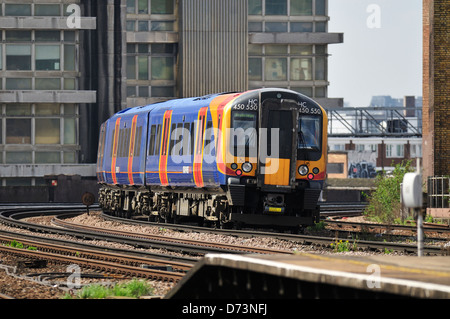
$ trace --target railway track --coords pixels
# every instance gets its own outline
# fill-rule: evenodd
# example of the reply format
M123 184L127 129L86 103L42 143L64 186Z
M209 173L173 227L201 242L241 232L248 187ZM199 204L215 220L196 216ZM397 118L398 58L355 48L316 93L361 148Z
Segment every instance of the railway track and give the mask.
M75 264L87 269L94 269L98 271L114 274L173 282L178 282L193 265L196 260L192 258L187 258L163 256L155 254L141 253L137 255L128 250L101 247L64 240L54 239L46 239L33 235L19 234L14 232L2 231L0 238L0 250L5 254L34 259L48 260L54 263L64 263ZM8 246L12 241L20 241L22 247L33 247L33 250L22 249ZM16 220L23 229L27 223ZM42 232L43 230L42 226L36 226L35 231ZM5 222L5 213L2 211L2 222ZM34 214L42 214L42 211L35 211ZM14 224L14 220L10 220L8 224ZM33 228L29 224L28 229ZM11 212L6 214L11 216ZM26 215L31 214L28 211Z
M192 254L202 255L209 252L248 253L280 253L291 254L292 251L257 249L246 247L239 247L235 245L214 244L195 241L188 243L184 242L179 239L170 239L164 236L150 236L133 233L118 233L112 230L98 229L89 228L81 229L79 225L75 225L66 221L67 218L83 212L81 211L66 211L56 214L55 210L47 210L45 211L34 212L34 214L49 214L57 215L53 220L59 227L51 227L40 225L31 225L20 219L27 217L31 217L30 212L8 212L6 217L1 213L0 217L5 218L11 223L18 223L16 226L27 228L32 227L34 231L49 232L53 232L87 238L103 239L117 241L144 247L163 247L176 251L186 251ZM184 225L162 224L122 219L116 217L104 216L106 218L118 220L122 223L135 223L161 227L172 228L186 232L209 232L220 233L225 235L245 237L269 237L298 243L302 245L315 245L327 247L337 238L331 237L324 237L281 233L265 232L250 230L208 229L208 228ZM415 254L417 250L416 245L375 241L371 241L357 240L358 249L385 251L383 250L400 251L409 254ZM439 255L444 254L443 249L439 247L426 245L424 253L431 255Z
M141 240L160 242L179 248L180 247L200 247L201 250L209 250L208 252L246 253L267 254L291 254L292 252L276 249L261 248L227 244L180 238L175 238L157 235L119 231L111 229L106 229L83 225L78 225L64 220L64 218L71 217L70 213L69 215L61 215L53 219L53 223L58 226L70 229L75 229L78 231L88 231L94 233L109 234L107 235L120 236Z
M348 240L357 243L358 249L370 251L395 251L407 254L415 254L417 251L417 246L412 244L408 244L391 242L387 242L382 239L376 241L370 240L352 239L352 235L357 233L357 230L347 231L340 230L339 233L344 236L337 236L335 231L331 233L335 234L331 237L326 236L304 235L272 232L249 230L217 229L196 226L175 224L160 224L152 222L131 220L102 214L103 218L129 224L133 224L153 226L161 226L175 230L185 232L193 231L194 232L207 232L224 235L254 238L256 237L263 238L268 237L281 240L295 242L305 246L314 245L322 247L330 247L330 244L339 239ZM425 254L432 255L446 255L449 253L440 247L429 245L425 245Z
M18 255L28 258L49 260L59 263L74 263L88 269L94 269L104 272L122 274L129 276L176 282L180 280L197 260L189 257L166 257L162 259L132 256L115 251L109 252L104 248L82 247L78 244L74 247L69 247L67 241L51 239L51 243L43 242L41 238L36 240L36 236L3 232L0 236L0 250L7 254ZM187 251L192 254L203 254L211 252L248 253L290 253L285 251L244 247L239 247L234 245L218 244L190 240L172 239L161 236L149 236L142 234L127 233L90 227L82 227L68 222L63 219L83 213L83 210L57 207L57 211L53 209L47 210L34 209L30 211L21 209L4 211L0 213L1 223L30 230L34 232L41 232L63 234L86 238L112 240L139 246L163 247L170 250ZM53 222L59 227L52 227L26 222L25 217L55 215ZM20 240L22 245L35 247L37 251L32 251L4 246L14 240ZM172 269L169 271L154 269L164 267ZM189 262L175 261L171 259L183 259ZM57 240L61 243L53 243Z
M20 256L33 259L43 259L58 263L64 263L75 264L83 268L90 269L113 274L125 275L125 276L177 282L184 276L184 273L151 269L130 265L128 258L116 256L113 261L109 261L101 260L102 257L97 254L90 254L88 259L87 255L82 256L76 255L76 251L69 255L62 255L60 253L52 253L44 251L25 250L7 246L0 246L1 251L6 254ZM125 264L120 262L125 260Z
M296 242L303 245L316 245L324 247L328 247L337 239L349 240L357 243L358 249L372 251L395 251L407 254L415 254L417 251L417 246L413 244L398 243L386 241L381 237L377 240L371 240L353 239L358 237L358 231L356 227L350 230L331 231L333 237L325 236L304 235L261 231L257 231L253 229L248 230L220 229L209 228L189 225L179 224L158 223L139 220L133 220L102 214L105 219L129 224L155 226L162 226L173 230L185 232L202 232L226 235L228 236L247 237L252 238L257 237L264 238L268 237L281 240ZM440 247L431 245L425 245L425 254L432 255L448 255L449 251ZM348 217L348 208L353 205L344 205L347 207L333 205L341 209L336 210L331 204L326 210L335 216L335 212L339 212ZM381 225L377 228L377 224L355 223L353 225L358 225L370 227L374 224L374 228L382 229L386 225ZM347 222L330 221L330 223L340 225L353 224ZM360 205L358 216L361 214L361 208L366 205ZM395 237L389 234L390 238ZM327 224L330 220L326 220ZM408 227L412 229L415 227Z

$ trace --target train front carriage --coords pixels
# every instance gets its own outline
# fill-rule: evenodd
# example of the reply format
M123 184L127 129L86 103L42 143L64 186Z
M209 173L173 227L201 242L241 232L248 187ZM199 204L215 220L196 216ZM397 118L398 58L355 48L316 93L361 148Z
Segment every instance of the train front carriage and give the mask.
M180 221L187 217L222 225L253 225L295 228L311 224L318 219L317 203L326 176L327 122L326 113L316 102L294 91L279 89L262 89L238 93L217 94L196 98L180 99L122 111L102 125L99 146L98 180L102 187L100 192L101 204L105 210L115 213L125 211L127 215L144 213L153 219L168 221ZM142 125L141 135L135 131ZM116 129L125 129L121 136Z

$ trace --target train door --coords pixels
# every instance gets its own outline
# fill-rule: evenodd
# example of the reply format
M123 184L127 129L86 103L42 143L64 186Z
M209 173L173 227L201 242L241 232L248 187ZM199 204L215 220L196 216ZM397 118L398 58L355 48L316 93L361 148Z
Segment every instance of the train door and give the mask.
M204 187L203 174L203 165L204 147L206 126L207 112L208 107L202 107L199 112L198 119L196 127L195 142L194 152L193 171L194 182L197 187Z
M269 189L286 187L287 188L294 187L295 180L296 148L296 135L294 132L296 125L298 109L293 107L293 103L285 103L280 99L274 99L270 98L263 101L261 111L261 122L262 134L260 134L260 153L259 157L260 163L259 167L260 171L258 184L263 188ZM265 151L263 146L268 147Z

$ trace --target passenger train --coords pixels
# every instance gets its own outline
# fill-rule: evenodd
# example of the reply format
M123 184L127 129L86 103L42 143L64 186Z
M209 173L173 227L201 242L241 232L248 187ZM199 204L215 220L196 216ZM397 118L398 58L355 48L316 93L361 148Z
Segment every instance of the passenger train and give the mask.
M199 97L178 99L122 110L103 123L100 128L97 167L97 178L100 185L99 203L104 211L118 216L148 215L149 219L166 222L181 222L188 219L221 227L245 225L296 228L312 224L319 219L318 201L326 176L327 144L327 115L323 108L310 98L291 90L270 88L235 93L220 93Z

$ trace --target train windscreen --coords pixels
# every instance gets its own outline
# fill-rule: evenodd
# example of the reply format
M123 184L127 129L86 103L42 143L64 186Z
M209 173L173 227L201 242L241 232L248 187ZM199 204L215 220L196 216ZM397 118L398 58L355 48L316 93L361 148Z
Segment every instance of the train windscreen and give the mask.
M232 121L231 126L233 130L232 135L233 137L231 141L232 143L231 147L234 156L250 156L256 154L257 146L257 112L238 111L234 111L232 114Z
M307 116L303 115L299 117L298 134L299 134L298 143L298 149L303 150L321 151L321 118L318 116Z

